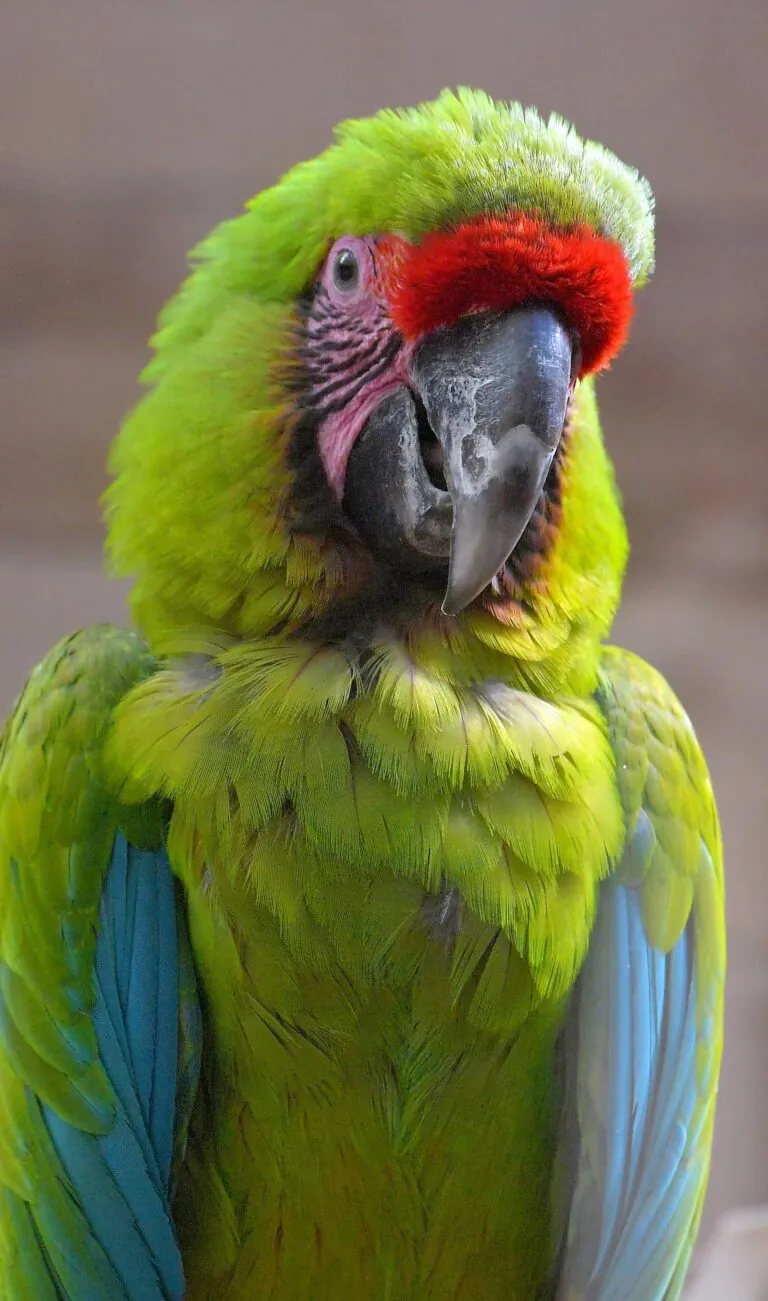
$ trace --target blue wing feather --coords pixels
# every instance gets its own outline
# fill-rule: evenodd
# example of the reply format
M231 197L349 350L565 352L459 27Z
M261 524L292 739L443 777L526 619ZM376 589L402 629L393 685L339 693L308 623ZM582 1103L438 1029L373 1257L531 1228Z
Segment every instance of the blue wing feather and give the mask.
M554 1284L559 1301L674 1301L680 1295L697 1228L707 1181L720 1053L725 951L721 840L715 804L703 756L687 717L666 683L652 668L624 650L603 648L597 699L604 714L616 761L616 779L627 830L626 842L612 877L601 886L598 913L564 1041L568 1071L562 1144L571 1196L567 1229Z
M132 939L126 1003L126 1025L131 1053L132 1072L143 1113L148 1124L155 1056L159 1046L156 1041L157 1023L157 998L159 969L157 913L157 883L150 861L149 870L143 870L145 856L137 856L136 870L133 874L136 880L136 893L134 909L134 924L129 933ZM153 924L146 924L144 918L153 918ZM173 959L175 968L176 947L174 943Z
M86 1278L76 1279L84 1244L74 1244L52 1223L45 1237L66 1296L82 1301L179 1301L184 1292L183 1270L169 1206L171 1169L174 1141L179 1045L179 923L174 882L165 851L140 851L117 834L101 901L95 967L96 1002L93 1016L102 1061L117 1098L116 1122L107 1135L93 1136L74 1129L48 1107L40 1108L74 1198L79 1205L90 1230L89 1252L100 1259L100 1285L95 1293ZM190 1011L188 989L182 1014L199 1035L199 1012ZM181 938L182 959L188 951L185 937Z
M677 1272L701 1189L702 1165L691 1157L697 1130L701 1083L698 1073L694 953L690 923L668 955L653 949L646 938L638 893L631 887L615 881L606 885L578 996L579 1060L576 1104L581 1140L567 1246L561 1269L560 1297L607 1301L662 1301Z
M179 1050L179 947L177 938L175 960L173 965L163 959L161 947L159 951L158 967L155 1038L158 1046L153 1058L154 1067L150 1097L149 1126L166 1196L170 1185L176 1115L176 1103ZM158 888L157 906L159 935L177 932L176 893L173 880L168 872ZM172 1051L175 1069L171 1071L166 1068L167 1055Z

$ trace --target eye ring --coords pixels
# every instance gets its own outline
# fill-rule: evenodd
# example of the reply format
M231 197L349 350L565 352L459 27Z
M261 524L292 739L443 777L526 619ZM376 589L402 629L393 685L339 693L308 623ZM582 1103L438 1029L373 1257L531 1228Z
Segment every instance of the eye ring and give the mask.
M355 291L359 285L361 272L359 259L351 249L345 247L339 250L335 256L332 269L332 278L335 289L343 293L350 293Z

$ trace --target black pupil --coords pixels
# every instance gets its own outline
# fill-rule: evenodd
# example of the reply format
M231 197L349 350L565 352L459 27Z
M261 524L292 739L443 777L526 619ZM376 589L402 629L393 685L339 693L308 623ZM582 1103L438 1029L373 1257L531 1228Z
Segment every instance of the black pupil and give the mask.
M357 259L350 250L342 250L336 257L334 268L334 281L341 288L352 288L357 284L359 271Z

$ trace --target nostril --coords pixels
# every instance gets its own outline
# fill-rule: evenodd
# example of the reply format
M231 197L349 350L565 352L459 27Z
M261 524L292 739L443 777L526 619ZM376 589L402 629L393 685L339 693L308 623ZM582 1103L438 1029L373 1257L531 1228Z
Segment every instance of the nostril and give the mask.
M447 491L447 484L444 472L444 457L443 450L430 425L425 407L418 394L413 393L413 400L415 405L420 453L427 474L433 486L443 491Z

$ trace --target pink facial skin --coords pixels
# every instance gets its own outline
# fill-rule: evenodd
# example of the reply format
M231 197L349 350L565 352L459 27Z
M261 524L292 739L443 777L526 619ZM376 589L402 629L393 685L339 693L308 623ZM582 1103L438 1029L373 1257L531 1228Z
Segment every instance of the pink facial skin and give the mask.
M320 275L307 322L306 351L312 405L319 414L318 445L327 480L338 498L342 498L348 459L353 446L371 412L395 389L408 382L407 367L413 346L403 342L391 323L379 271L380 253L375 239L343 236L333 244Z

